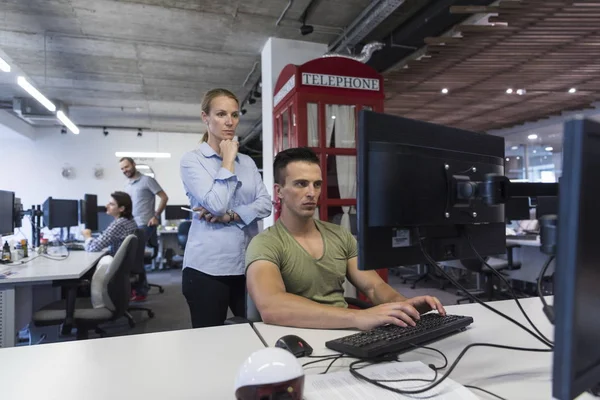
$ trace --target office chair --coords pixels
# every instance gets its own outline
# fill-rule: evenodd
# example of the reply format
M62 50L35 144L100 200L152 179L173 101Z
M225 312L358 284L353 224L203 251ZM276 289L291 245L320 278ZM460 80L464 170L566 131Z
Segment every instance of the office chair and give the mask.
M509 294L496 290L495 286L496 278L494 273L478 259L465 259L460 261L463 267L468 270L476 273L484 278L485 282L485 289L481 290L469 291L470 294L485 301L502 300L513 298ZM505 260L494 258L486 258L486 262L497 271L501 271L509 268L509 263ZM466 296L457 300L457 304L468 301L473 304L473 302L470 297ZM465 293L460 291L456 294Z
M186 220L187 221L183 221L179 224L178 229L177 236L178 242L182 250L185 250L186 245L188 238L189 232L191 225L192 221Z
M147 255L144 250L143 257L143 264L144 266L148 264L153 264L156 259L159 251L158 236L155 230L154 233L144 242L146 247L147 246L152 249L152 253L149 255ZM159 289L159 293L164 293L164 289L161 285L148 283L149 288L155 287Z
M93 276L91 282L83 280L64 283L69 289L67 299L51 303L34 313L33 320L35 326L47 326L64 324L61 331L65 335L71 332L72 327L77 328L77 339L88 339L89 331L93 329L104 338L107 333L98 326L102 323L112 321L124 316L128 306L131 293L130 280L130 272L135 259L137 248L139 244L136 235L128 235L125 239L110 263L104 264L100 262ZM91 298L76 298L77 287L91 284Z
M145 233L143 229L136 229L135 235L139 243L143 244L137 247L131 270L131 283L137 282L139 280L146 280L142 277L146 275L144 259L145 255ZM129 306L124 314L128 321L130 327L135 327L135 322L131 313L131 311L146 311L149 318L154 318L155 314L149 307Z

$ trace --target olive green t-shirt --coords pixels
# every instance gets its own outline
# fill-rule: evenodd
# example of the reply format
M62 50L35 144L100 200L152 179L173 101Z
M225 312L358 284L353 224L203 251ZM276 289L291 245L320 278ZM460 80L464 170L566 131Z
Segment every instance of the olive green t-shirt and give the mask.
M307 298L319 303L341 307L347 307L344 297L344 283L346 276L348 260L357 256L357 245L356 240L348 230L336 224L315 220L316 227L320 231L324 244L324 255L319 259L313 258L292 236L282 223L278 220L274 225L253 238L246 252L246 270L254 261L265 260L273 263L279 267L287 292Z

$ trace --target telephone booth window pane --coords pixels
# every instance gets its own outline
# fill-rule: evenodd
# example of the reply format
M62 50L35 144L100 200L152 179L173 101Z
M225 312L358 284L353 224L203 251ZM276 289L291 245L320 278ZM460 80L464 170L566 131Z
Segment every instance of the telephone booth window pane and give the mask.
M319 147L319 134L318 105L315 103L307 103L307 119L308 141L308 147Z
M356 156L328 155L327 158L327 199L356 199Z
M357 235L357 219L356 208L353 206L333 206L328 208L328 216L329 222L340 225L351 231L352 235Z
M289 148L289 109L282 113L282 132L283 148L284 150Z
M355 137L356 126L355 115L355 105L326 105L326 147L345 148L356 148Z

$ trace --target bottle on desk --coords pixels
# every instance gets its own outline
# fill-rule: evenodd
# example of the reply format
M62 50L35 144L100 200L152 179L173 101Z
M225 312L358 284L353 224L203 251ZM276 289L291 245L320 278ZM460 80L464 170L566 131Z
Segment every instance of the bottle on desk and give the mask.
M27 239L22 239L21 241L21 245L23 253L23 258L27 258L28 256L28 243Z
M7 241L6 240L2 250L2 261L6 262L10 262L11 260L11 251L10 246Z

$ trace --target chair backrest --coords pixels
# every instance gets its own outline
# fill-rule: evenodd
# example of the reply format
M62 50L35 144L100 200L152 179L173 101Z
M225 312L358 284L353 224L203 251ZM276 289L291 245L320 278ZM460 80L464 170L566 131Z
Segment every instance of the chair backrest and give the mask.
M112 306L110 307L113 312L113 318L117 318L123 315L128 307L131 295L130 272L136 257L138 242L136 235L130 234L125 239L118 250L105 277L104 285Z
M246 292L246 318L252 322L262 322L262 318L256 306L248 292Z
M187 221L182 221L178 226L178 230L177 234L178 242L182 249L185 249L188 238L189 231L192 223L192 221L186 220Z
M134 233L137 239L137 246L135 254L135 258L132 265L131 270L131 274L140 274L144 272L145 264L144 262L146 242L145 229L137 228Z

